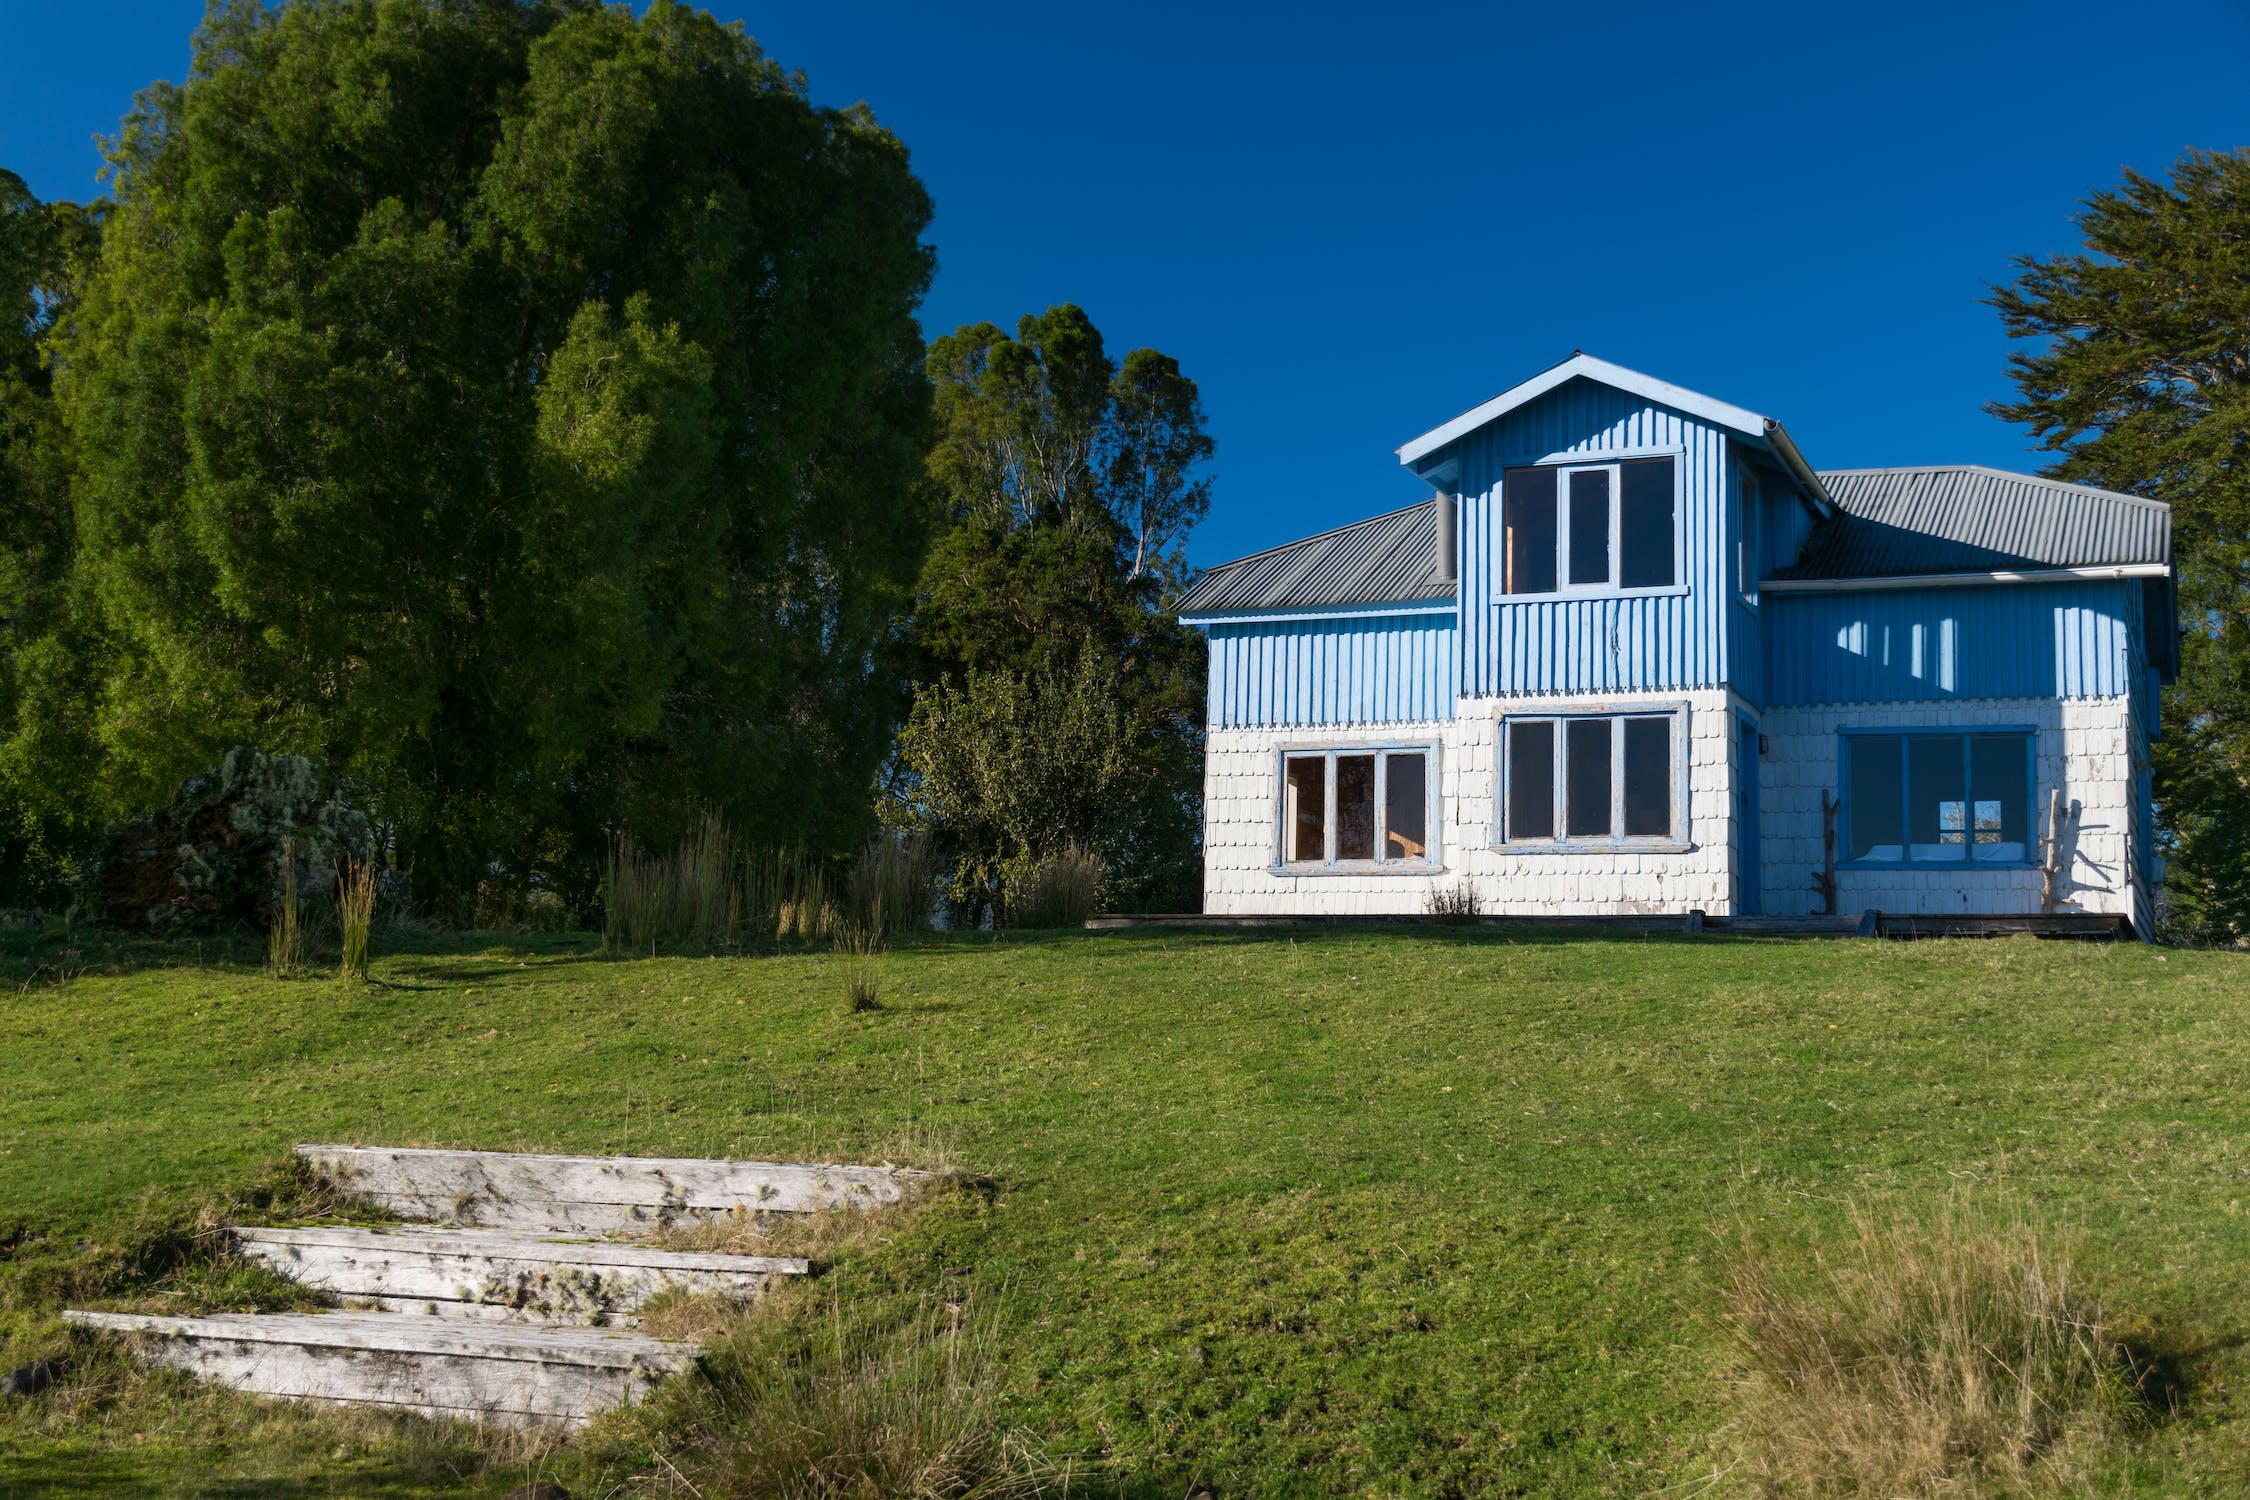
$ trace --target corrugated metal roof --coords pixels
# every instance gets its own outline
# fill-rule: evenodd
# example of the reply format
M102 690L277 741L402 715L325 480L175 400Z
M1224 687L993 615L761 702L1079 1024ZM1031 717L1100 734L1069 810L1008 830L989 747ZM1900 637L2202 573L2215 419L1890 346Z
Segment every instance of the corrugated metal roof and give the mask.
M1811 533L1794 564L1774 576L1785 579L1884 577L2042 567L2072 567L2171 562L2170 507L2141 497L1971 465L1820 472L1840 510Z
M1415 505L1214 567L1181 598L1179 613L1189 615L1288 607L1310 608L1447 598L1454 593L1453 583L1436 581L1435 500Z

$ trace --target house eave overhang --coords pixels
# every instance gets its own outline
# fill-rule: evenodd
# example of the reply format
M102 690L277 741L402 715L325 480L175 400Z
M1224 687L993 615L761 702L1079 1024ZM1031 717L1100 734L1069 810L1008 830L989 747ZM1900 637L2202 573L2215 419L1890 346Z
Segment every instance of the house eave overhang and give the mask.
M1858 577L1794 579L1769 577L1760 583L1761 592L1784 594L1877 591L2078 581L2170 578L2172 568L2162 563L2120 564Z
M1341 618L1455 614L1459 608L1456 596L1446 596L1384 601L1372 601L1325 605L1286 605L1253 609L1234 609L1180 613L1180 623L1195 628L1251 624L1305 622Z

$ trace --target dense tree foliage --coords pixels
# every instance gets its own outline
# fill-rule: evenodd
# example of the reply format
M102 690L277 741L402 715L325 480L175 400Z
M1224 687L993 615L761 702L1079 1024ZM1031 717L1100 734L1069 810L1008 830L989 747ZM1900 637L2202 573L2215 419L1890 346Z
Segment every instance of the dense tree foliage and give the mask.
M1097 851L1110 866L1109 901L1138 908L1194 906L1198 896L1197 808L1200 794L1204 657L1201 639L1180 625L1170 605L1187 576L1183 542L1209 506L1209 439L1197 390L1171 357L1144 348L1112 361L1099 331L1075 305L1023 317L1013 338L989 322L967 326L933 344L927 366L935 386L936 433L928 471L953 524L936 542L921 575L916 621L918 684L914 715L902 747L906 799L931 818L960 862L957 896L972 910L999 896L1008 873L1071 845ZM1065 788L1056 779L1071 761L1085 766L1086 788ZM1071 752L1058 758L1057 736L1067 729Z
M71 621L10 620L16 667L10 755L42 764L45 786L113 814L149 806L236 742L300 753L363 786L423 898L462 911L482 887L548 877L584 896L607 827L664 841L710 805L752 840L841 848L860 834L869 785L903 707L895 650L930 532L919 502L930 398L914 311L931 271L928 201L899 144L862 109L823 111L739 29L664 0L643 14L581 0L223 0L198 34L188 82L148 90L110 148L115 203L67 319L48 331L58 435L30 466L67 466L75 515ZM10 533L9 569L46 569L40 541Z
M2173 918L2191 935L2224 940L2250 936L2250 340L2250 153L2190 152L2165 181L2129 172L2120 189L2095 194L2077 219L2084 250L2047 259L2019 257L2017 279L1992 297L2012 335L2042 341L2010 361L2020 399L1992 407L1997 414L2030 425L2044 447L2064 455L2050 474L2170 502L2183 621L2182 678L2167 694L2154 764Z
M12 721L26 681L36 682L54 669L56 652L69 633L67 604L73 532L67 452L53 397L52 371L41 354L42 342L68 313L98 230L95 220L75 204L40 204L16 174L0 169L0 725ZM31 746L18 746L16 755L0 755L0 905L53 905L63 895L70 847L87 832L84 816L61 799L40 794L41 765Z

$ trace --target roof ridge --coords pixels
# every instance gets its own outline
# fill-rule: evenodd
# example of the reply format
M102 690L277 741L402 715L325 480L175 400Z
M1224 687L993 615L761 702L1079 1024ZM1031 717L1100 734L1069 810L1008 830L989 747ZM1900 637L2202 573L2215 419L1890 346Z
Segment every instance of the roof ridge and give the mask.
M1434 505L1433 497L1353 522L1212 565L1204 570L1205 578L1218 572L1299 547L1358 528L1394 518L1405 513Z
M1958 463L1954 464L1894 465L1818 470L1822 478L1877 474L1895 475L1961 472L1974 472L2080 492L2124 503L2168 511L2172 508L2168 502L2078 482L2002 469L1982 463Z

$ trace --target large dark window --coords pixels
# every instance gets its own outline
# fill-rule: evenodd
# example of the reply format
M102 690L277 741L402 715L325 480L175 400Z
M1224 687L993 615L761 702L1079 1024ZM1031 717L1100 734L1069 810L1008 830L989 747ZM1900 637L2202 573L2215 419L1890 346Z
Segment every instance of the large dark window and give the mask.
M1284 757L1280 824L1281 864L1293 866L1350 863L1360 865L1427 864L1430 858L1430 748L1289 751Z
M2031 734L2022 730L1980 733L1849 734L1843 737L1848 857L1867 862L2025 862L2030 858Z
M1508 727L1508 796L1504 835L1511 840L1552 839L1555 832L1555 793L1556 723L1550 720L1512 721Z
M1542 594L1555 592L1557 575L1556 472L1551 467L1509 469L1504 477L1505 592Z
M1620 586L1626 589L1666 587L1676 584L1673 461L1668 458L1626 461L1620 464Z
M1612 470L1605 468L1567 470L1570 502L1569 553L1569 581L1574 587L1611 583L1610 546L1612 526Z
M1678 714L1592 715L1544 719L1510 718L1506 727L1504 843L1533 842L1562 838L1587 841L1668 840L1678 836L1674 738Z
M1662 457L1586 465L1537 466L1508 469L1503 477L1503 592L1510 594L1546 594L1564 590L1641 589L1671 587L1677 583L1675 461Z

